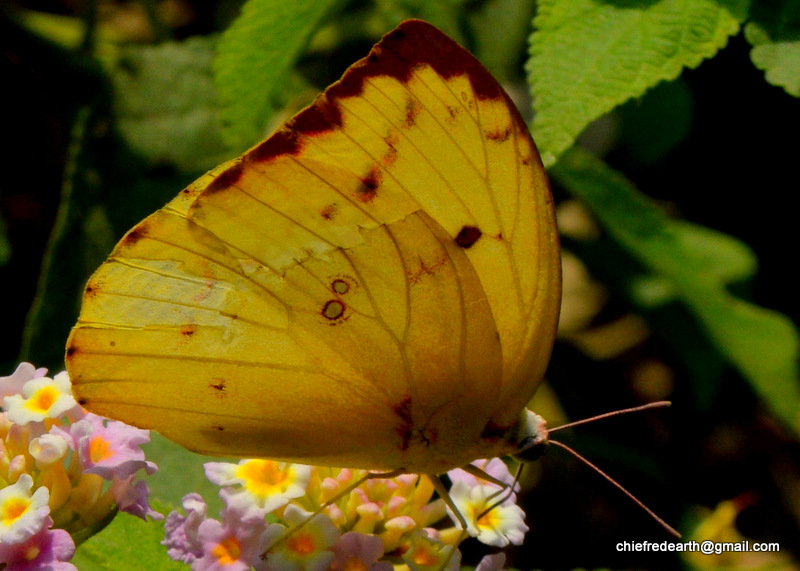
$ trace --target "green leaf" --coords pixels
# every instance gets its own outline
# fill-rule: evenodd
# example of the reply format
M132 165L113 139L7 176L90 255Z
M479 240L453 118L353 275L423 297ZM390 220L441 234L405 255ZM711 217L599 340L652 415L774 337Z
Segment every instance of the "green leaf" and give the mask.
M84 107L79 112L73 127L57 214L47 245L35 294L22 336L21 360L30 361L57 371L63 367L64 344L77 312L77 299L74 292L82 291L86 269L95 267L101 262L113 244L105 211L88 198L96 191L97 175L90 167L91 159L87 152L87 138L97 119L90 107Z
M764 71L767 82L784 88L786 92L796 97L800 97L800 0L771 0L760 2L754 6L753 20L745 26L745 36L752 46L751 59L755 66Z
M239 151L263 138L270 118L276 109L276 103L289 77L289 73L323 20L339 2L339 0L250 0L244 4L241 14L221 37L214 65L215 81L222 105L223 135L230 146Z
M527 68L534 101L534 135L546 165L552 164L561 153L572 145L575 139L589 123L625 101L638 96L661 81L676 78L685 67L695 67L704 59L714 55L738 29L745 16L748 0L627 0L622 2L589 0L544 0L539 3Z
M151 442L143 446L147 460L155 462L159 471L144 478L150 490L150 496L156 501L167 505L173 508L181 505L181 499L187 494L193 492L199 493L207 503L209 515L213 516L223 507L219 495L220 488L206 478L203 466L205 462L224 461L231 462L236 460L214 458L193 453L178 445L151 431Z
M685 304L705 330L707 336L726 359L734 365L781 420L797 431L800 406L800 372L797 365L800 352L800 336L790 320L781 314L765 309L733 296L726 287L726 281L753 273L754 261L745 246L715 232L671 221L621 175L587 153L576 148L564 154L552 171L553 178L587 204L610 235L655 277L666 282L670 291Z
M11 245L8 238L6 224L4 218L0 215L0 266L7 264L11 256Z
M694 103L691 90L687 84L679 78L674 81L662 82L637 99L629 101L622 105L614 115L619 119L619 136L615 143L614 153L625 157L626 163L644 167L655 165L690 134L694 115Z
M119 513L112 523L101 532L89 539L79 547L71 562L82 571L138 571L145 569L152 571L187 570L184 564L168 559L166 548L159 544L164 537L163 522L145 521L126 513Z
M211 68L216 43L213 39L196 37L182 42L169 42L153 46L130 46L123 51L116 66L109 71L114 88L114 111L117 127L129 148L149 164L157 166L169 166L180 172L194 173L205 171L231 157L222 140L218 106Z
M531 20L533 15L534 4L525 0L491 0L480 6L480 10L470 15L469 21L475 40L474 54L501 83L518 77L518 66L523 62L520 58L530 31Z
M686 255L692 258L694 269L700 269L715 281L724 284L743 282L757 273L758 262L756 256L744 243L729 235L706 227L679 220L666 219L666 224L674 235L677 244Z
M32 10L19 10L15 14L21 24L30 31L50 41L68 49L78 49L85 33L85 22L79 18Z
M376 3L384 18L389 17L386 21L396 25L401 21L410 17L422 19L436 26L458 41L463 43L458 24L459 20L468 10L468 0L440 0L433 2L429 0L383 0Z

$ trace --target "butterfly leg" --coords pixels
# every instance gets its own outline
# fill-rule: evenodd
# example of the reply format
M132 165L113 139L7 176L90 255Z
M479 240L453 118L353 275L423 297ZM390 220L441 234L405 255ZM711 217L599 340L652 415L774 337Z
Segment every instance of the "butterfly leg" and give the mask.
M480 479L490 482L501 488L486 498L486 503L490 505L480 513L477 519L481 518L494 509L505 502L514 492L517 488L518 483L524 463L519 463L515 475L514 479L511 485L492 476L480 468L472 464L465 465L461 469ZM496 501L492 500L499 497Z
M463 515L453 501L443 483L438 475L426 474L433 484L434 488L458 520L462 530L457 540L453 545L442 565L440 571L446 569L453 556L461 543L465 540L468 535L468 525Z

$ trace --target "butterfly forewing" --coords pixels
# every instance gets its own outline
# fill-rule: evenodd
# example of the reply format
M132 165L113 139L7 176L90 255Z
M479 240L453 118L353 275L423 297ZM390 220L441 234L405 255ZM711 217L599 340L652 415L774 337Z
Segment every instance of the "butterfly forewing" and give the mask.
M159 431L193 449L214 454L269 457L340 466L440 472L473 459L506 451L497 436L512 427L543 373L555 330L560 288L558 249L550 193L530 135L506 94L472 56L432 26L411 20L390 34L307 109L243 157L208 174L130 232L89 282L80 318L68 344L68 366L79 400L95 412Z

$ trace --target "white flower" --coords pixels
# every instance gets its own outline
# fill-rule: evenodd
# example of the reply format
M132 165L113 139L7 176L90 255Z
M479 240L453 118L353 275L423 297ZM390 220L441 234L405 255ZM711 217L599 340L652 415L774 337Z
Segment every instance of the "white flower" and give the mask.
M309 483L311 470L310 466L258 459L244 459L237 464L225 463L208 463L204 465L206 475L211 482L227 488L223 493L226 504L246 513L249 505L262 511L257 517L263 517L264 513L269 513L288 504L291 500L303 496Z
M44 469L64 459L69 448L66 439L59 434L47 433L31 440L29 447L29 452L36 462L37 469Z
M468 525L468 533L486 544L499 547L504 547L510 543L518 545L523 542L525 533L529 529L524 522L525 513L517 504L497 505L484 514L485 509L492 505L493 500L487 499L498 491L495 487L479 485L472 488L462 481L456 481L450 489L450 495L459 512L464 516Z
M6 396L3 400L3 408L7 410L8 419L12 422L19 425L25 425L31 422L41 422L48 418L55 418L78 406L72 395L69 377L66 372L61 372L53 378L45 377L34 378L25 383L22 388L22 394Z
M30 475L22 474L15 484L0 489L0 544L12 544L21 543L41 530L49 520L49 490L45 487L40 487L31 495L33 481Z

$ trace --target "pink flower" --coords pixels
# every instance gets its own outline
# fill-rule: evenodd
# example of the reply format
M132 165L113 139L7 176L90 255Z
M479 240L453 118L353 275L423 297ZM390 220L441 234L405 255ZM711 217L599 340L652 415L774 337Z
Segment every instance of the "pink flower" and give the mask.
M120 510L136 516L146 521L149 516L153 520L159 520L163 519L163 515L153 510L149 505L148 500L149 490L147 485L144 481L140 480L133 484L134 474L126 478L122 478L114 477L110 490L115 502Z
M393 571L393 565L388 562L377 562L383 556L383 542L379 537L372 535L367 535L355 532L348 532L343 535L333 547L334 559L328 568L333 571L346 571L356 569L367 571Z
M212 519L207 519L201 522L197 531L197 538L200 544L202 556L196 559L192 565L192 571L250 571L252 565L259 559L263 549L260 539L266 524L257 525L251 520L243 523L239 513L234 510L226 510L222 514L223 518L222 522Z
M497 553L484 556L474 571L502 571L506 560L506 555L502 552Z
M198 529L201 523L206 519L207 507L200 495L196 493L186 494L182 500L182 505L187 514L183 516L177 511L172 511L167 517L164 525L165 529L165 538L161 543L168 548L168 556L174 560L189 564L203 555L202 546L198 538Z
M48 518L47 526L23 542L11 544L4 542L0 543L0 566L5 563L4 571L77 571L76 567L68 562L74 554L75 548L73 541L69 533L60 529L47 529L53 524L52 519Z
M22 394L22 387L28 381L45 375L48 369L37 369L30 363L24 362L19 364L16 370L9 376L0 377L0 403L2 403L2 399L7 396Z
M109 481L115 476L119 478L126 479L142 468L150 475L157 470L155 463L145 460L141 445L149 442L149 431L132 427L121 422L108 420L93 414L87 414L83 419L71 425L68 441L73 449L77 450L84 472L96 474Z

